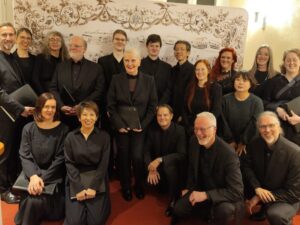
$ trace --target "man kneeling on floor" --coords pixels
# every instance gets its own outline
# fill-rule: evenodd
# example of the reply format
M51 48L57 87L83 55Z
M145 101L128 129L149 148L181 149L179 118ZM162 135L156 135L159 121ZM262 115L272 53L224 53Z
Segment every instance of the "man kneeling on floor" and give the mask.
M238 156L230 146L218 137L216 135L216 119L213 114L206 112L199 113L194 123L194 131L195 135L191 138L189 146L189 166L187 178L187 188L182 191L182 196L174 206L173 215L171 224L175 224L178 220L183 219L192 214L203 215L203 219L208 220L212 220L215 225L223 225L228 224L235 216L236 224L239 224L244 215L243 187L242 176L240 170L240 165Z
M260 114L257 121L257 125L260 135L247 145L247 154L242 164L243 173L250 186L250 188L253 192L253 197L249 200L248 208L251 214L257 205L261 205L263 209L249 218L260 220L266 217L271 225L288 225L292 224L292 219L299 209L300 201L300 147L282 136L282 131L279 120L276 114L272 112L267 111Z

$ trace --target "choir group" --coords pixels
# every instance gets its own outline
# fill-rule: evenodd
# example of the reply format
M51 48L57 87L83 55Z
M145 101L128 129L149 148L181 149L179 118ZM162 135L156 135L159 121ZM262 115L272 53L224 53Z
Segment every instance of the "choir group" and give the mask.
M125 201L131 201L134 197L143 200L146 186L154 186L160 192L167 193L169 201L164 214L171 217L171 225L195 213L206 221L212 221L215 225L228 224L234 219L238 225L244 216L244 211L249 210L251 220L268 220L271 225L290 224L300 205L300 101L300 50L295 48L284 52L280 71L274 70L272 49L266 45L258 47L251 70L236 70L237 55L235 49L228 47L221 49L213 65L205 58L199 59L193 65L189 60L192 45L186 40L178 40L174 45L174 56L178 62L173 67L159 58L162 41L158 34L149 35L146 42L147 56L142 59L139 49L126 46L129 38L124 30L115 30L112 36L112 53L99 58L97 64L84 57L88 45L82 36L71 36L66 43L62 34L56 31L49 32L44 38L43 47L38 55L31 54L32 32L27 28L15 29L11 23L2 23L0 27L0 140L5 146L5 151L0 157L0 183L1 199L9 203L19 203L19 209L15 217L15 223L19 225L39 225L43 219L51 220L64 219L65 225L104 225L110 215L109 178L116 178L120 180L121 194ZM38 95L35 106L22 105L9 95L28 83ZM16 193L11 188L21 171L29 181L26 191ZM49 194L44 191L54 183L55 189ZM15 122L11 121L4 109L16 118ZM15 43L17 48L11 53Z

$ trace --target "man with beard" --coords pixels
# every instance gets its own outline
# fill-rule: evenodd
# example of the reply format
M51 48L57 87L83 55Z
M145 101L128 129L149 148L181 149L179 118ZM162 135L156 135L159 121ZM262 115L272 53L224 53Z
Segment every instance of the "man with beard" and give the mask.
M263 220L265 215L271 225L285 225L292 224L292 219L299 209L300 203L300 147L282 136L282 129L278 118L276 114L269 111L265 111L258 116L257 125L260 135L246 146L247 154L242 165L243 173L247 182L250 184L250 189L253 193L252 197L248 203L248 208L251 215L249 219L258 220ZM258 213L253 214L254 207L261 204L261 209Z
M237 155L229 145L216 136L216 118L212 113L204 112L198 114L194 124L194 131L195 135L191 138L189 146L189 157L187 181L186 189L182 190L182 196L175 205L173 211L173 216L171 224L175 224L177 220L185 218L191 214L203 215L203 219L212 220L215 225L223 225L228 224L235 215L237 225L243 217L243 186L239 160Z
M25 84L20 68L10 52L15 43L16 35L15 29L11 23L4 23L0 25L0 107L1 105L0 114L0 122L1 126L0 133L0 140L5 144L5 151L0 157L0 191L2 199L8 203L17 203L19 199L10 192L10 187L12 183L15 180L20 169L20 165L18 165L18 151L20 139L20 135L17 131L21 130L21 120L20 116L26 117L32 114L33 108L31 107L25 107L11 98L9 94L20 88ZM13 122L6 114L4 110L14 118L16 122Z
M76 116L76 107L80 102L89 100L93 101L99 105L100 99L104 91L104 76L100 65L84 58L84 55L87 49L87 43L81 36L71 36L68 47L69 51L70 59L63 62L57 65L52 82L50 86L50 91L53 92L56 97L58 105L62 112L62 121L66 123L69 127L71 131L80 125Z

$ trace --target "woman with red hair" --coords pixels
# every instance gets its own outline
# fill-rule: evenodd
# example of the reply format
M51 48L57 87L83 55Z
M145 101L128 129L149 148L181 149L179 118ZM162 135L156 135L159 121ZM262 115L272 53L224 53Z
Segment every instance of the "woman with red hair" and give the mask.
M232 83L232 78L236 73L235 69L234 68L237 61L237 56L236 52L233 48L229 48L227 47L222 49L221 49L218 56L212 69L212 75L213 79L217 81L222 87L223 91L223 95L234 91Z
M213 82L211 78L211 67L209 63L206 59L201 59L196 62L194 66L195 70L193 79L191 81L187 90L186 99L186 103L184 109L183 116L183 120L188 136L191 136L193 133L193 125L197 114L204 111L208 111L213 113L217 119L221 112L222 88L217 82Z

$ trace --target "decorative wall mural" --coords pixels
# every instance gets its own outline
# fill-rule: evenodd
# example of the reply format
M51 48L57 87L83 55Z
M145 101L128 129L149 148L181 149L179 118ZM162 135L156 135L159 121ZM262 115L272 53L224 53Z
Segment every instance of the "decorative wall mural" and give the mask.
M112 33L115 29L122 29L126 31L129 37L129 45L139 47L144 55L146 55L145 42L148 35L154 33L160 34L163 40L163 46L160 57L174 65L175 61L173 54L173 45L178 39L188 40L192 46L190 61L194 62L200 58L207 58L212 62L216 57L220 49L224 47L232 47L236 49L238 54L238 67L242 64L245 41L246 37L248 16L245 10L237 8L180 4L137 0L87 0L83 1L77 0L14 0L14 14L15 24L17 28L24 26L29 28L33 31L34 40L33 51L38 52L41 46L43 37L51 30L57 30L63 33L66 39L72 35L83 35L88 43L88 49L86 57L95 61L100 56L110 53L112 49L111 43Z

